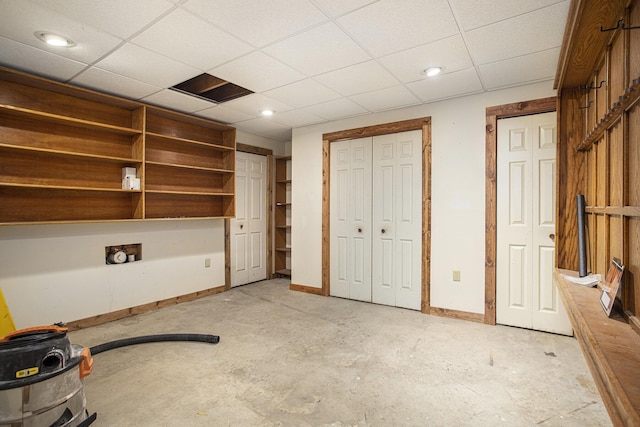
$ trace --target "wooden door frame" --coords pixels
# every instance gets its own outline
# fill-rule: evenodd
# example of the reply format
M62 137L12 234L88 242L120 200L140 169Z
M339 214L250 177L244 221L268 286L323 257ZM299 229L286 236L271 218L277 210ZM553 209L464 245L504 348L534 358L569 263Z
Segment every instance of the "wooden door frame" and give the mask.
M485 159L486 169L485 186L486 190L485 225L485 297L484 323L494 325L496 324L496 279L497 204L497 133L498 119L529 115L557 111L557 97L545 98L522 102L486 107L486 143Z
M272 221L273 201L272 193L273 169L273 150L240 143L236 143L236 151L253 154L266 156L267 168L266 178L267 184L265 199L266 203L266 262L266 278L268 279L272 277L273 257L272 249L273 247L273 235L272 231L273 227ZM225 234L225 290L231 290L231 267L230 238L230 219L226 218L224 222Z
M431 215L431 117L414 119L323 134L322 153L323 157L322 172L322 282L321 295L329 296L330 292L330 153L331 143L343 140L377 136L415 130L422 130L422 232L421 311L428 314L430 310L430 255L431 233L430 223Z

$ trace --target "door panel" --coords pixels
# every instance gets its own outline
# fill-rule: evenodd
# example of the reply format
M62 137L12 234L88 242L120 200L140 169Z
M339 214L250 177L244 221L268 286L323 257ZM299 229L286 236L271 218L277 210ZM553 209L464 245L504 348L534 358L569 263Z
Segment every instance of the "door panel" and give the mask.
M236 152L236 217L230 220L231 239L230 240L232 257L231 262L231 287L266 279L266 157L242 152Z
M507 119L502 119L498 122L497 173L497 258L496 319L498 323L570 335L572 331L569 321L552 278L555 262L555 246L553 241L555 229L556 177L556 145L555 112Z

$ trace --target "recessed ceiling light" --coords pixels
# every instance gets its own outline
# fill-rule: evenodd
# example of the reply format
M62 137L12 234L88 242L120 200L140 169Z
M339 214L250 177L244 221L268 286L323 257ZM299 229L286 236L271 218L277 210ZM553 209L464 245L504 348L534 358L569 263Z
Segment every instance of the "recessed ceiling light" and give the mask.
M264 109L266 110L262 110L259 112L263 115L261 116L267 117L272 116L274 113L274 111L270 109Z
M67 38L53 33L43 31L39 31L34 33L37 38L51 46L62 47L70 47L75 46L75 42Z
M423 70L422 73L424 75L428 77L433 77L439 74L443 71L444 67L438 66L440 67L431 67Z

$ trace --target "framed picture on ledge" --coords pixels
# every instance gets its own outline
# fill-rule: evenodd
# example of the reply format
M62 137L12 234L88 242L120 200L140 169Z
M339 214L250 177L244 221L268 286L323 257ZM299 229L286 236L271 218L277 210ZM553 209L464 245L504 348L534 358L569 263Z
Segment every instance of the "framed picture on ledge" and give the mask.
M601 304L607 316L610 316L617 295L620 288L624 267L619 259L613 258L609 269L606 276L605 281L602 286L602 293L600 299Z

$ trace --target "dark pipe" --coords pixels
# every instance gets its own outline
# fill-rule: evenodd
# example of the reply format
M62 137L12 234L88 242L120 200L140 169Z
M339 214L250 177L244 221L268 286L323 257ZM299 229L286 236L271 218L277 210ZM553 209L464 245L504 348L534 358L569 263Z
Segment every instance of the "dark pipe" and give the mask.
M587 276L587 267L586 244L585 213L585 202L584 195L579 194L576 199L577 201L577 211L578 233L578 250L579 272L579 277L583 277Z
M157 335L151 335L128 338L113 341L97 345L90 348L91 355L95 355L113 349L131 345L155 342L178 341L190 341L210 343L215 344L219 342L220 337L215 335L201 334L159 334Z

